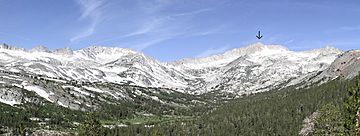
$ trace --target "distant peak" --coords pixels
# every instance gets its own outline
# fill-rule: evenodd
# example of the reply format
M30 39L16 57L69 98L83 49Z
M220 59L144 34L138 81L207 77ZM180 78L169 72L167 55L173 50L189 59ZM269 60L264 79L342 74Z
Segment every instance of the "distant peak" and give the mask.
M257 43L251 44L247 46L239 48L236 48L230 51L224 53L227 54L235 54L233 53L237 54L252 53L259 51L261 51L265 49L278 50L282 50L286 51L290 50L286 47L281 45L266 45L262 43L258 42Z
M95 45L93 45L88 47L81 50L88 50L100 52L104 52L104 51L106 52L107 50L122 51L136 52L130 49L117 47L110 47Z
M260 42L257 42L249 45L247 46L249 47L264 47L266 45Z
M341 51L341 50L332 46L328 45L325 47L324 48L324 49L329 50L334 50Z
M262 43L258 42L257 43L251 44L248 46L244 48L264 48L275 49L279 49L288 50L288 48L284 46L280 45L266 45Z
M199 58L187 58L179 60L174 62L176 64L192 63L196 63L203 62L201 63L208 62L214 62L220 60L227 60L225 61L233 60L244 55L247 55L266 50L278 50L277 52L289 51L287 50L289 49L285 47L280 45L266 45L262 43L258 42L253 44L252 44L242 47L233 49L225 52L225 53L213 55L205 57Z
M42 45L39 45L35 47L30 50L30 52L45 52L50 53L51 51L46 47Z
M0 49L14 50L20 50L24 51L25 49L24 48L20 48L13 46L3 43L4 44L0 44Z
M344 52L343 51L337 48L327 45L328 46L326 46L322 48L314 49L307 52L318 52L326 54L337 53L335 54L340 53Z
M73 50L72 52L71 48L67 47L63 48L57 49L53 52L56 54L65 55L72 55L73 54Z
M81 49L75 52L79 52L84 55L88 57L93 59L110 60L119 58L119 57L131 54L141 54L137 52L129 49L116 47L111 47L97 46L93 45L86 48Z

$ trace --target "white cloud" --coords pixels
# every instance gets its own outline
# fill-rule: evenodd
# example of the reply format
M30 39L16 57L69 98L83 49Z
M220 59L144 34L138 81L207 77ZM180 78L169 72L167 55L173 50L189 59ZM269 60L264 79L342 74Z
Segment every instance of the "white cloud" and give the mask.
M96 17L100 16L101 12L100 8L103 4L103 1L97 0L76 0L77 4L80 6L81 14L80 18L78 19L82 19L90 17L91 18L98 18Z
M203 52L199 53L201 54L196 55L196 57L208 57L208 56L217 54L222 53L228 50L230 48L227 46L222 46L224 47L216 48L217 49L212 48L208 49Z
M80 20L84 20L86 19L90 20L89 26L87 28L70 39L71 42L73 42L87 37L92 35L95 31L96 27L101 20L101 16L103 11L102 7L104 3L104 1L98 0L76 0L76 3L79 5L81 14L78 19Z

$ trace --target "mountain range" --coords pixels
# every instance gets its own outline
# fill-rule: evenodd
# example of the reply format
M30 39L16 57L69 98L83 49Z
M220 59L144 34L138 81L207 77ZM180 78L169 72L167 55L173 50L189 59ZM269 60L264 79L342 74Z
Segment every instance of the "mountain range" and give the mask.
M7 91L2 88L0 96L0 102L12 105L24 103L24 101L31 101L30 98L24 97L24 93L19 90L23 89L32 92L50 102L73 109L81 109L82 105L86 107L91 107L92 103L86 100L79 100L78 97L91 97L94 93L114 98L118 100L130 99L130 95L138 95L144 92L130 92L116 90L104 85L126 85L147 88L157 88L167 92L191 95L202 95L210 93L239 97L245 95L293 86L303 87L313 84L320 84L336 78L353 78L360 69L360 51L353 50L344 52L338 49L328 46L323 48L306 51L292 51L281 45L265 45L261 43L255 43L245 47L233 49L222 54L201 58L189 58L171 62L162 62L139 52L128 49L109 47L94 46L74 51L69 48L59 49L52 51L42 45L29 50L15 47L4 44L0 45L0 85L16 87ZM162 100L146 94L144 95L157 101Z

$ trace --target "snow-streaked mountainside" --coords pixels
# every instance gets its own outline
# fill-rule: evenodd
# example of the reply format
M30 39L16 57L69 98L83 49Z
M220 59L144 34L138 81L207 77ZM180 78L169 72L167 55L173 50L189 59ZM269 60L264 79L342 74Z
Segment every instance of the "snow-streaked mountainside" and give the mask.
M139 52L127 49L110 47L93 46L79 50L73 51L68 48L51 51L42 45L28 51L23 49L5 45L0 45L0 70L22 73L40 75L55 79L60 79L65 81L100 82L135 85L145 87L158 87L175 89L175 90L192 94L200 94L212 91L219 91L240 94L266 91L275 87L291 85L301 82L300 78L322 71L328 67L336 58L342 52L336 48L328 47L307 51L296 52L279 45L265 45L261 43L256 43L246 47L234 49L224 53L203 58L185 59L179 61L168 63L158 61Z
M323 70L327 68L342 52L336 48L328 47L307 51L297 52L288 50L287 48L279 45L265 45L260 43L256 43L243 48L234 49L225 53L204 58L192 59L186 59L179 61L173 63L179 70L196 77L196 82L192 82L191 87L195 87L194 92L201 93L212 91L219 91L239 94L259 92L281 87L285 87L290 85L294 85L303 81L301 77L306 77Z
M15 72L43 75L53 78L62 78L66 80L73 80L91 82L97 82L128 83L133 85L159 87L178 87L182 88L186 86L186 83L179 77L175 77L182 74L172 68L144 55L144 54L127 49L94 46L76 51L72 51L68 49L61 49L51 52L44 47L36 47L29 51L14 49L8 49L3 45L0 49L0 69Z
M93 46L75 51L68 48L59 49L52 51L43 46L36 47L30 50L15 47L4 44L0 46L0 103L15 105L27 103L37 103L41 100L72 109L83 110L97 107L105 103L111 104L118 103L141 103L145 101L152 101L165 106L192 106L198 104L206 103L201 96L209 96L215 100L219 99L237 97L245 94L249 94L292 86L303 87L326 82L339 77L352 78L360 69L360 51L350 51L344 52L332 47L328 47L306 51L290 51L286 47L278 45L265 45L261 43L256 43L245 47L234 49L221 54L200 58L185 59L173 62L161 62L136 51L120 48Z

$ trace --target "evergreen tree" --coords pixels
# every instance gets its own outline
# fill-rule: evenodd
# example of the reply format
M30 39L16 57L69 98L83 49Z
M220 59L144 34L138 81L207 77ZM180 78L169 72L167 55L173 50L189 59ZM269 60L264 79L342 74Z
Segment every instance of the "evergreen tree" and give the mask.
M28 131L26 127L25 127L23 123L21 123L15 128L14 132L13 130L14 135L25 136L27 135L27 131Z
M348 90L349 96L345 101L345 104L344 104L347 111L347 119L345 124L346 132L349 135L353 135L360 136L360 71L356 79L355 87L350 86Z
M80 130L79 135L82 136L100 136L102 131L101 132L102 128L100 127L102 127L100 122L97 118L97 117L96 113L92 112L91 113L87 113L86 118L85 116L85 120L84 122L80 128Z
M344 129L343 124L344 126L343 119L343 118L339 109L332 104L327 104L323 106L322 107L319 112L319 117L316 118L315 126L315 130L314 134L315 136L332 135L341 135L344 133Z

